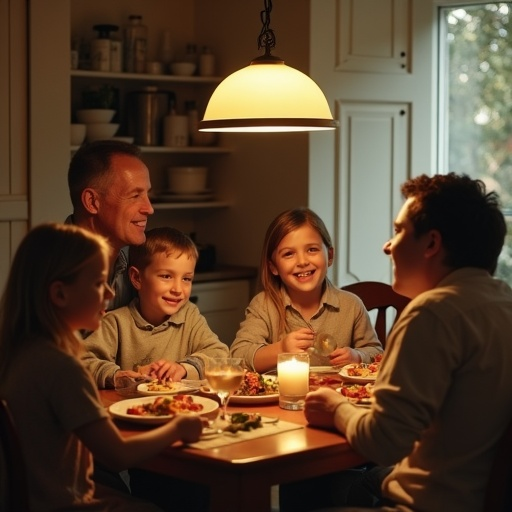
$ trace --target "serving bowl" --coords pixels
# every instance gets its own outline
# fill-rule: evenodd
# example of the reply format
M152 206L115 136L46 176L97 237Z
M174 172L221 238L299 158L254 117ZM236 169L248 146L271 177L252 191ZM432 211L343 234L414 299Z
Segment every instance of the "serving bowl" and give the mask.
M197 167L191 166L189 167L170 167L167 169L168 173L168 185L171 192L177 194L195 194L204 192L206 188L208 167Z
M189 62L175 62L171 64L171 70L173 75L182 76L192 76L196 69L196 64Z
M79 109L76 113L77 120L81 123L89 124L92 123L110 123L114 116L116 111L111 109Z
M88 142L99 140L111 139L115 134L119 128L119 124L113 123L91 123L86 125L86 137Z

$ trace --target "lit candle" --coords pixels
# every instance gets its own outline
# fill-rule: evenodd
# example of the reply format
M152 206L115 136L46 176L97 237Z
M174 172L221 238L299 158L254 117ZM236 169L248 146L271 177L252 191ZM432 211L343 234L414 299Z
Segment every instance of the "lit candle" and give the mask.
M280 354L280 356L289 356L287 357L280 357L277 368L280 394L288 396L305 396L309 390L309 357L305 354Z

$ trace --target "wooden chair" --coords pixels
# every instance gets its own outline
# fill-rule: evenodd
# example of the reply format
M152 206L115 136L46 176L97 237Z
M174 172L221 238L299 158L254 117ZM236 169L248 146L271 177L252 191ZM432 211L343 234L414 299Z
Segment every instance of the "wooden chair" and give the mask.
M378 337L385 349L387 334L389 330L398 318L407 304L409 303L410 299L395 292L390 285L385 283L372 281L364 281L347 285L342 287L343 290L351 292L360 297L368 311L377 309L377 314L374 326ZM388 308L392 308L397 311L391 326L387 326L387 312Z
M0 510L22 512L30 512L28 489L26 470L16 429L7 403L4 399L0 399Z
M512 421L498 444L495 458L489 476L484 504L483 512L509 512L512 508Z

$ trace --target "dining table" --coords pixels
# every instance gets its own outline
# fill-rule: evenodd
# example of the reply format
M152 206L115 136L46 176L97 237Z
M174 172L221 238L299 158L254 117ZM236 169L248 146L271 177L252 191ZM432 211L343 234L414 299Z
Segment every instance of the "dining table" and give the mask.
M186 445L180 442L170 445L156 456L147 460L138 467L152 472L202 484L210 489L210 511L215 512L263 512L271 510L271 490L273 486L320 476L357 466L368 461L351 447L346 438L338 432L308 426L303 410L290 410L281 408L277 400L242 404L229 402L228 412L258 413L264 419L271 419L265 429L254 430L251 435L242 432L228 436L220 441L202 442ZM154 426L113 418L123 436L132 436ZM106 407L125 399L114 390L100 390L101 399ZM325 382L333 388L340 384L335 375Z

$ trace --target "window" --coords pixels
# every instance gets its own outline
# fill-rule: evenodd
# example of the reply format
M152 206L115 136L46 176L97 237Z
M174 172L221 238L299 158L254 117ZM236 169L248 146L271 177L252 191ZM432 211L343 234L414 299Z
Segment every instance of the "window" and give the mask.
M484 181L489 188L499 193L508 225L512 227L512 2L495 2L440 8L440 124L439 137L440 157L439 168L451 172L464 173ZM510 229L498 265L497 275L512 285L512 229Z

